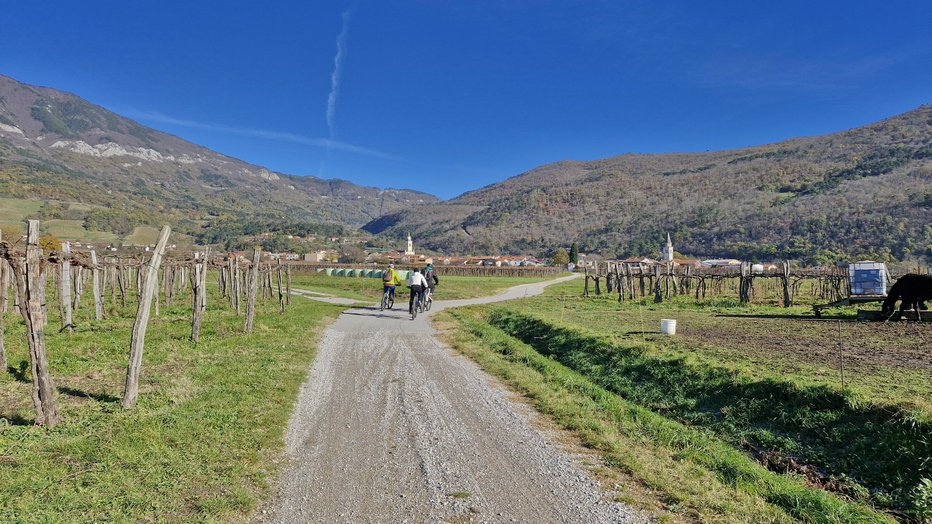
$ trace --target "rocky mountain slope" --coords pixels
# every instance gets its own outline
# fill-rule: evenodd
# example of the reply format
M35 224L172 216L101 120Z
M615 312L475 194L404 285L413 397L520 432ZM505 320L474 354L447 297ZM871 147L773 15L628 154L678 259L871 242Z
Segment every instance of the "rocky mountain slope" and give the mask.
M932 247L932 106L928 105L871 125L829 135L793 139L774 144L729 151L671 154L629 154L593 161L566 161L544 166L450 200L378 218L363 229L397 238L410 232L422 245L451 252L543 252L578 240L583 249L611 256L655 256L669 231L679 252L700 256L728 256L763 259L795 258L817 263L849 257L905 258L927 255Z
M144 126L92 104L76 96L53 89L28 85L0 74L0 197L59 200L96 206L96 224L105 228L108 220L156 225L167 220L184 229L186 220L200 220L220 215L287 218L358 226L388 212L407 209L416 204L438 201L433 196L415 191L364 187L346 181L284 175L232 158Z

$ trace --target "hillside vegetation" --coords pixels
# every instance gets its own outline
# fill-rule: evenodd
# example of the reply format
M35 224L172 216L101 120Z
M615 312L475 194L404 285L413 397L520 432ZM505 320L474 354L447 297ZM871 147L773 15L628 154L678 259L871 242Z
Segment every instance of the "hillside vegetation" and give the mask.
M124 238L138 226L157 226L169 222L177 233L195 235L220 215L237 219L306 221L357 227L386 213L437 200L434 196L414 191L364 187L342 180L328 180L310 176L289 176L252 165L144 126L67 93L48 88L27 85L0 74L0 197L84 204L82 209L71 208L70 220L83 220L87 231L109 232ZM43 214L38 217L45 220L62 218Z
M705 153L631 154L586 162L566 161L548 165L450 200L375 219L363 229L397 238L410 232L429 248L460 252L540 252L578 240L582 249L610 256L654 256L668 231L680 252L701 256L726 256L756 259L792 258L821 263L843 257L902 258L923 255L932 248L932 106L927 106L868 126L825 136L802 138L746 149Z

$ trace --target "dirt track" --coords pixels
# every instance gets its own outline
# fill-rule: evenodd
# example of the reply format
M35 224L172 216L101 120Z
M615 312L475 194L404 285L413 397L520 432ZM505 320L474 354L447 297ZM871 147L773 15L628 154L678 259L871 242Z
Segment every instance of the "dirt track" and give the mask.
M260 522L631 522L643 520L624 505L607 500L607 496L568 453L531 425L535 415L525 405L508 400L509 394L472 363L439 342L424 315L413 321L396 306L396 310L381 312L376 308L347 310L322 336L317 356L301 393L286 434L287 464L282 473L275 496L258 514ZM539 293L544 284L515 287L496 297L435 305L434 312L445 306L509 299Z

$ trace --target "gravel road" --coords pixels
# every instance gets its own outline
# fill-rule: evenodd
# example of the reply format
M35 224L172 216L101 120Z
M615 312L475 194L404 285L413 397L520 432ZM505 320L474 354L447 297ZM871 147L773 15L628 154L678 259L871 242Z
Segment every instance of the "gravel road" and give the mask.
M377 307L352 309L342 314L322 335L316 357L301 392L286 434L286 453L289 460L280 477L275 496L263 506L256 519L263 523L349 522L638 522L645 520L623 504L613 503L573 456L532 423L536 415L526 405L509 399L509 393L473 363L438 341L425 314L412 321L397 305L395 310L380 312ZM515 298L541 293L544 283L514 287L495 297L460 301L436 302L432 313L447 307Z

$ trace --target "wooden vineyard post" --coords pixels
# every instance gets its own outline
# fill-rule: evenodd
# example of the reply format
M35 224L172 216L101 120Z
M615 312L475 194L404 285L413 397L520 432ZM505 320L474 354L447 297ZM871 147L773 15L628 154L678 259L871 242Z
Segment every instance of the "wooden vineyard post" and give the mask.
M200 277L201 253L194 252L194 264L193 277L191 281L192 295L192 327L191 338L194 343L198 342L201 323L200 292L199 294Z
M226 276L225 268L220 268L217 275L218 282L218 288L220 292L220 298L226 298L226 283L225 274Z
M267 294L267 298L271 300L273 298L272 281L272 267L271 263L267 265L267 270L265 274L264 281Z
M740 269L739 292L739 299L742 304L746 304L750 302L750 291L752 284L752 280L750 264L746 262L742 262Z
M246 316L244 330L247 333L251 333L253 326L259 275L259 267L260 251L256 247L253 254L252 266L250 266L247 290Z
M99 275L99 289L101 300L103 300L103 298L106 294L107 290L107 281L108 275L106 266L98 265ZM104 261L107 259L104 257Z
M233 268L236 263L236 259L231 255L228 261L229 285L229 289L228 298L230 303L230 307L235 309L238 301L238 287L237 283L238 277L238 272Z
M106 269L110 303L114 305L116 295L117 283L117 273L116 258L110 257L108 265Z
M191 281L192 287L193 302L192 319L192 340L198 343L202 321L203 313L206 308L206 284L207 262L209 258L209 247L207 247L204 253L195 253L195 263Z
M17 282L20 310L25 322L31 363L33 391L33 401L36 412L36 424L53 427L61 420L55 399L56 388L48 370L44 339L45 313L42 306L45 302L48 265L38 244L39 238L39 220L28 220L27 246L25 259L10 260Z
M92 291L95 310L95 318L98 322L103 319L103 294L101 288L100 270L99 269L97 256L95 251L91 250L90 254L92 267Z
M74 286L72 298L72 311L75 312L78 310L83 292L84 285L83 284L83 267L79 265L76 265L73 270L73 284Z
M619 265L616 264L613 269L615 278L617 291L618 295L618 302L623 302L624 298L624 281L622 276L619 272Z
M654 289L654 303L661 303L663 299L662 293L661 282L661 269L659 265L654 265L653 272L654 277L652 282Z
M126 277L125 270L121 259L119 265L115 269L119 290L121 306L122 308L126 308Z
M171 229L166 225L162 229L155 249L147 266L143 284L144 288L140 293L140 299L137 309L136 320L133 327L129 361L122 405L127 409L135 406L138 399L138 390L146 331L152 300L152 296L158 283L158 272Z
M235 309L236 301L236 293L238 292L237 283L237 275L234 269L235 259L232 255L228 258L227 267L229 278L228 288L229 288L227 299L229 299L230 307Z
M158 283L155 288L154 295L154 314L156 317L160 316L160 295L159 288L161 287ZM158 280L158 275L156 275L156 279ZM164 274L164 267L162 271Z
M242 280L240 266L240 257L237 256L234 263L234 283L235 305L237 315L241 314L242 306Z
M781 279L782 283L783 291L783 304L785 308L792 307L792 299L790 291L790 266L788 261L783 261L783 271Z
M143 271L142 262L142 257L140 257L140 265L135 268L135 286L137 302L142 300L143 282L145 275Z
M61 247L62 251L62 259L59 263L58 296L62 324L61 331L73 332L72 303L71 250L69 242L63 242Z
M210 253L210 248L205 246L204 256L201 269L201 283L200 287L201 299L200 301L202 310L206 310L206 279L209 267Z
M166 266L162 272L162 284L165 301L167 307L171 307L171 279L172 269L170 266Z
M277 286L279 301L280 309L280 313L283 314L285 313L285 295L283 289L283 271L281 266L279 264L277 274Z
M289 262L286 266L286 305L290 305L290 299L292 290L291 285L291 265Z
M0 373L6 372L8 364L7 361L4 340L4 316L7 310L8 300L9 278L9 274L11 270L7 268L7 263L4 258L0 257ZM2 231L0 231L0 242L2 242Z

